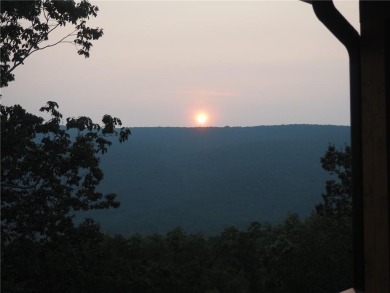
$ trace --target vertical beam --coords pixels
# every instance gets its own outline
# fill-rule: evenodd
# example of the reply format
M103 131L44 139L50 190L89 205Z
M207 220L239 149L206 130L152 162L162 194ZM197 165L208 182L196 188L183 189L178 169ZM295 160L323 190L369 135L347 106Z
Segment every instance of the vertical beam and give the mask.
M361 81L362 103L362 135L363 183L364 239L365 279L365 292L372 293L390 292L390 244L389 240L390 228L390 161L389 154L390 144L389 123L390 115L389 106L390 102L389 93L389 43L390 1L364 1L360 0L361 37Z
M317 17L347 49L349 55L350 91L351 136L352 158L352 182L353 226L353 287L358 290L363 290L365 281L364 264L363 206L362 183L362 138L361 105L361 89L360 80L361 76L360 57L360 37L358 33L340 13L335 7L332 0L327 0L323 1L310 1Z

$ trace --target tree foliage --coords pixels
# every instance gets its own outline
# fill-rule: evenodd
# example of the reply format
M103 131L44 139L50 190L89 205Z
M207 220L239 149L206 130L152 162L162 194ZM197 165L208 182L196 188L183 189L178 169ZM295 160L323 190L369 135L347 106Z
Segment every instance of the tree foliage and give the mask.
M295 215L289 215L284 222L276 226L254 222L246 229L228 228L218 235L208 238L200 234L188 234L178 227L164 235L136 235L126 238L120 235L112 236L103 236L88 226L62 241L45 247L46 251L41 257L28 255L22 257L29 260L30 270L18 266L18 274L23 273L19 285L28 282L31 288L35 288L37 292L140 292L145 293L170 292L249 293L253 292L280 293L300 292L304 293L321 292L338 292L351 287L351 265L352 259L350 249L346 245L349 240L338 224L330 218L314 215L305 220L301 220ZM14 260L19 258L15 253Z
M76 46L78 54L89 58L89 52L92 46L92 40L98 40L103 34L102 28L92 28L88 26L87 22L90 17L96 17L99 8L91 4L86 0L77 2L73 0L56 1L54 0L35 0L33 1L2 1L0 18L1 28L1 34L0 38L1 48L0 58L1 62L1 87L7 86L15 78L13 72L15 68L24 63L25 59L35 52L51 47L61 43L70 43ZM71 26L71 29L56 39L49 41L49 37L65 26Z
M39 110L48 113L52 116L48 121L27 112L19 105L9 107L1 106L1 177L2 243L22 238L33 240L49 240L66 233L74 227L72 219L75 212L93 209L100 209L120 206L113 193L103 195L95 189L103 178L103 173L99 166L100 159L98 154L104 154L112 143L108 136L117 135L120 142L127 140L130 133L128 128L115 129L122 124L119 119L106 115L102 118L103 125L95 124L89 117L67 118L65 126L61 126L62 117L55 102L49 102Z
M316 206L316 211L321 215L336 216L341 217L345 216L350 217L352 216L352 206L351 183L351 166L352 162L351 153L351 149L348 145L338 151L334 145L330 145L325 154L321 159L322 168L330 174L336 176L337 179L334 179L326 181L326 193L322 195L324 202Z

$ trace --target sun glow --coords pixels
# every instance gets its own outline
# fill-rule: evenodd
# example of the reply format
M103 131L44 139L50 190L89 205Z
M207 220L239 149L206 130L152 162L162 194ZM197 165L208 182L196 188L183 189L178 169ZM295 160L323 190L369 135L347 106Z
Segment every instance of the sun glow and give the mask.
M205 124L208 120L208 115L204 113L198 113L196 116L196 121L197 121L199 125L205 125Z

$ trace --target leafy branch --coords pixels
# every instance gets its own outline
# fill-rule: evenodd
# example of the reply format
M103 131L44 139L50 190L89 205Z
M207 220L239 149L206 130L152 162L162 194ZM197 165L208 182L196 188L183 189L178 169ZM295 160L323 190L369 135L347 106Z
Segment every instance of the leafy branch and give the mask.
M39 51L65 43L70 43L75 45L78 54L88 58L90 50L92 46L92 41L100 38L103 34L102 28L92 28L87 26L87 20L91 17L96 17L98 10L96 6L90 4L87 0L83 0L78 3L72 0L68 1L39 0L37 1L22 2L16 1L6 1L2 4L2 8L0 16L0 23L2 28L0 38L1 50L1 87L9 86L7 84L15 79L13 72L17 67L23 64L28 57L35 52ZM71 31L52 43L46 44L55 30L70 24L75 28Z

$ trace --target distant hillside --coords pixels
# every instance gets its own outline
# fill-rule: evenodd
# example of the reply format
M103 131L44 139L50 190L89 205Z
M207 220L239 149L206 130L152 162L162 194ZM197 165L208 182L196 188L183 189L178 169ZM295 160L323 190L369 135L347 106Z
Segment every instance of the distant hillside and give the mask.
M155 233L164 233L179 225L188 232L216 233L231 225L245 227L252 221L268 221L274 223L280 221L291 211L306 217L316 204L320 202L327 175L321 168L320 159L330 142L339 147L349 144L349 126L286 125L280 126L205 128L134 128L129 142L122 144L115 143L101 160L105 178L100 190L104 192L116 192L121 202L121 207L115 210L92 212L93 216L101 223L105 232L129 235L137 232L146 234Z

